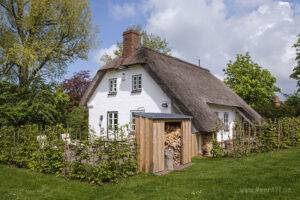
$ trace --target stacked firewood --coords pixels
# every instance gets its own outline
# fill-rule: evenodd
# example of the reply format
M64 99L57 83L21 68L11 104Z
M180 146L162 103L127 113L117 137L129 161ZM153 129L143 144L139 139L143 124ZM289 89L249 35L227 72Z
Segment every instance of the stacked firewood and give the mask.
M172 149L174 153L173 158L174 162L174 166L178 166L180 165L181 155L181 131L180 127L178 128L171 128L166 130L165 137L165 149Z

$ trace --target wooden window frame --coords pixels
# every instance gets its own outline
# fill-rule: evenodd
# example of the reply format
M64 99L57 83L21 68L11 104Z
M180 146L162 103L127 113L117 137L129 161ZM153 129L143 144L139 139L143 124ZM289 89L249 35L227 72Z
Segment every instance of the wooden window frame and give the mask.
M113 131L117 130L115 129L118 128L119 120L119 115L118 111L108 111L107 114L107 138L109 138L109 133L111 129L109 122L110 118L109 115L112 114L114 115L114 117L112 119L113 124L114 128L113 126ZM116 115L117 113L117 118L116 118L117 120L117 124L114 123L115 117L115 113Z
M112 95L118 94L117 93L117 78L111 78L107 81L109 81L109 93L107 94Z
M132 78L132 93L134 93L141 92L142 90L142 74L136 74L138 75L133 75ZM140 81L140 83L138 82ZM140 80L139 79L140 77ZM135 80L136 79L138 80Z

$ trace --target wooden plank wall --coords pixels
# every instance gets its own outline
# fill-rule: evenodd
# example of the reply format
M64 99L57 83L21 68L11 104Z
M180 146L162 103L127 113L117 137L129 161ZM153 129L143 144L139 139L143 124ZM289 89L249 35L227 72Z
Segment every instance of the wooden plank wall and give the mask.
M164 127L165 123L162 121L153 121L149 119L141 117L136 118L136 129L137 149L137 153L138 167L139 171L148 172L158 172L164 170L164 140L165 142Z
M185 164L190 163L193 156L198 155L198 138L197 134L192 134L191 131L191 121L189 120L185 120L181 122L182 138L182 144L181 146L182 150L181 154L182 152L181 158L182 156L181 164Z
M158 121L153 121L153 155L152 172L158 172L163 171L165 167L164 164L164 152L165 134L165 123L164 121L156 120Z
M139 171L148 172L159 172L164 170L164 153L165 131L165 121L161 120L151 120L146 118L140 117L136 117L136 131L137 147L137 151L138 167ZM181 124L182 143L181 146L182 149L181 154L181 164L186 164L191 162L192 156L197 155L198 151L197 138L196 134L191 133L191 120L183 120Z
M142 129L143 127L142 123L143 119L144 118L138 117L136 117L136 127L135 134L137 145L137 157L138 167L138 171L143 171L144 166L143 165L143 157L144 151L143 153L144 145L144 133Z
M197 134L192 134L191 140L192 146L192 156L194 156L198 155L198 147L199 149L198 142L198 138Z

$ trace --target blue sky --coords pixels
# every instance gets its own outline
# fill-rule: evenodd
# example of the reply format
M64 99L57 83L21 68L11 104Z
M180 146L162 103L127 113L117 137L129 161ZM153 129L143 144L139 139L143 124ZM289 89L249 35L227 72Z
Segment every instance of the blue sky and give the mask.
M99 62L96 62L95 58L97 51L102 48L107 48L118 41L122 41L122 32L129 26L135 24L144 25L146 21L144 16L142 15L138 17L131 18L124 20L116 19L116 17L112 15L112 10L114 6L124 3L125 1L100 0L99 0L90 0L90 5L92 12L92 23L96 26L97 30L97 38L95 38L96 43L96 47L90 52L88 60L80 60L74 63L69 65L68 72L67 76L71 76L75 72L82 70L90 70L94 74L99 68ZM130 1L131 3L136 1Z
M122 33L129 25L139 24L147 31L155 34L167 39L174 55L195 64L200 57L202 66L209 69L218 78L223 79L224 75L222 70L230 60L234 60L237 53L244 53L249 52L255 62L268 69L277 79L277 83L284 93L292 93L295 89L295 81L288 78L295 64L295 51L292 47L297 35L300 34L300 0L189 0L187 5L187 0L138 0L134 1L106 0L89 0L93 15L92 20L94 25L98 27L98 31L95 48L90 52L88 60L79 60L69 65L67 77L71 76L75 72L82 70L90 70L93 74L101 67L100 57L105 53L111 54L115 48L116 42L122 40Z

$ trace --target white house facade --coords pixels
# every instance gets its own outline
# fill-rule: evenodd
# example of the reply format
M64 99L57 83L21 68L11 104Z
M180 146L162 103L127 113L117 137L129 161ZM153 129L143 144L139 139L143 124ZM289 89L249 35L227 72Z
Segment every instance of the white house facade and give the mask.
M141 65L111 71L105 74L94 93L89 100L87 104L89 111L89 126L93 133L98 136L105 136L112 137L107 128L117 125L119 127L128 125L130 129L134 129L134 118L132 114L136 112L167 113L173 113L180 114L181 112L173 106L171 100L163 91L160 87L145 70ZM225 128L217 133L217 140L219 142L232 139L234 128L234 123L239 115L237 112L236 108L222 105L210 105L212 112L214 112L223 123ZM140 89L136 91L134 88L134 76L140 76Z
M89 111L89 127L99 136L107 136L107 127L113 126L115 122L120 126L127 125L134 126L132 113L137 112L171 113L171 100L162 90L159 85L155 82L142 66L137 65L132 67L111 71L105 74L103 78L94 93L89 100L87 104ZM133 88L134 86L134 77L138 77L140 77L140 84L141 88L137 90ZM111 92L113 81L115 81L116 86Z
M237 119L238 120L240 115L238 113L236 109L236 108L228 106L218 105L210 105L210 107L212 110L218 117L224 125L224 129L217 132L217 141L220 142L232 139L234 130L234 126Z

